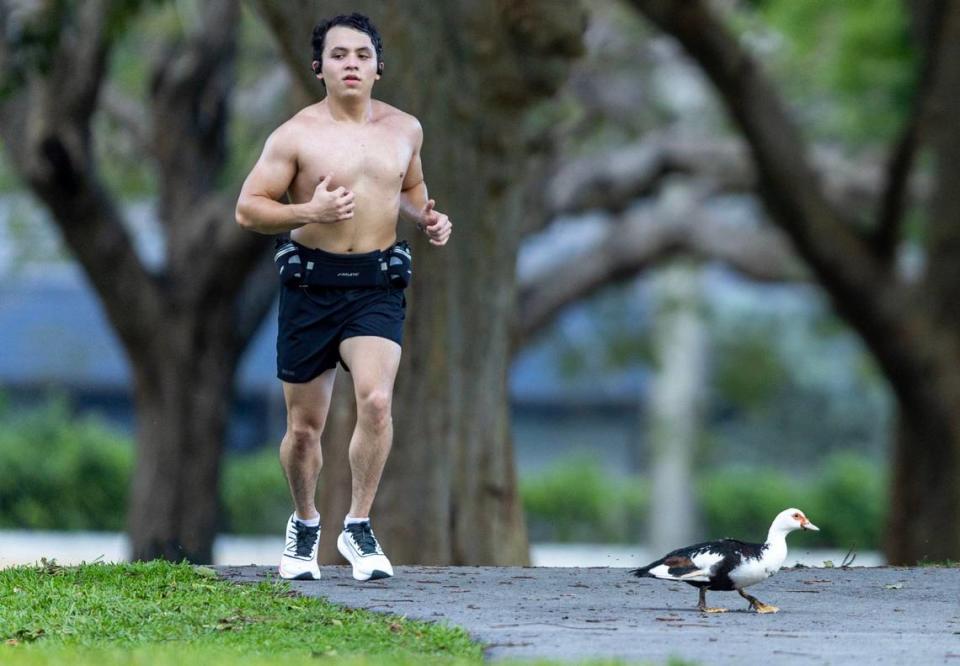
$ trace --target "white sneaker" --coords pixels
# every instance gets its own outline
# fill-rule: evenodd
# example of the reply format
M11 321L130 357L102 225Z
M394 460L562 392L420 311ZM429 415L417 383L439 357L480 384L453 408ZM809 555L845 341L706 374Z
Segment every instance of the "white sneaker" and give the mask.
M305 580L319 580L321 576L317 560L317 555L320 531L320 525L312 527L305 525L295 518L295 514L291 514L287 524L286 541L279 568L279 574L282 579Z
M354 579L360 581L374 580L392 577L393 573L392 565L384 554L373 532L369 522L348 524L338 537L337 544L338 550L352 565Z

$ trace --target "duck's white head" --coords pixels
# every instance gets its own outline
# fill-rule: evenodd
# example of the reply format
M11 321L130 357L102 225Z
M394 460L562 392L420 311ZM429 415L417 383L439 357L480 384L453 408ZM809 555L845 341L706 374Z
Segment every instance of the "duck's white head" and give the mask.
M772 532L777 532L788 533L799 529L808 530L819 531L819 528L809 521L805 515L801 510L794 508L788 508L777 515L772 524L770 530Z

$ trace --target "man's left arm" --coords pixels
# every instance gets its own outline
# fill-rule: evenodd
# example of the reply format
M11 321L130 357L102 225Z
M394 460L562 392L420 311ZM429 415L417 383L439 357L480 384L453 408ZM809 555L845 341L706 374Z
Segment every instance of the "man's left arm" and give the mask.
M452 231L452 224L447 215L435 209L435 200L429 199L423 173L420 152L423 136L421 127L417 123L417 132L414 151L401 187L400 200L400 217L412 222L429 237L429 243L438 246L446 245Z

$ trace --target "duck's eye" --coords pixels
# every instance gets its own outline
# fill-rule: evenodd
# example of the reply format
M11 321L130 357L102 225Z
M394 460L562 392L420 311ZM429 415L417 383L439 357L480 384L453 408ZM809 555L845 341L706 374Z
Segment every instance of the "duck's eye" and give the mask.
M793 513L793 518L799 520L801 519L801 515L799 513L795 513L794 515Z

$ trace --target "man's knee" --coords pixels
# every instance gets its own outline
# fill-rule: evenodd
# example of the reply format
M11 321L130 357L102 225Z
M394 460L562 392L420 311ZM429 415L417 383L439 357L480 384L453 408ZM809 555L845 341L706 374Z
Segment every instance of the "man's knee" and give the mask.
M315 421L310 421L296 420L288 424L287 430L285 438L289 446L295 453L302 454L308 454L315 453L320 448L320 440L323 427L322 423Z
M391 422L392 396L389 391L378 388L360 392L357 403L358 413L368 425L378 430L385 429Z

